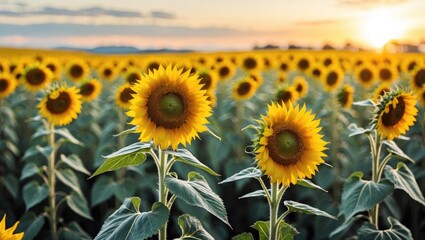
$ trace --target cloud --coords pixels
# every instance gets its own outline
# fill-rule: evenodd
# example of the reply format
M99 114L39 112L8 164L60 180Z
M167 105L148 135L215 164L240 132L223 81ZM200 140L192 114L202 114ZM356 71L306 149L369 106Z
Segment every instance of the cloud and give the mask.
M151 13L150 11L150 15L152 18L167 19L174 19L177 17L174 14L162 11L152 11Z
M353 6L363 8L368 8L383 5L397 5L406 2L410 1L408 0L341 0L338 2L342 5L349 6Z
M49 7L45 7L40 10L24 11L0 11L0 16L17 17L33 16L37 15L52 16L83 16L87 17L94 16L106 16L132 18L139 18L144 17L142 13L136 11L120 10L115 10L107 9L100 7L83 8L81 9L73 10L62 8Z

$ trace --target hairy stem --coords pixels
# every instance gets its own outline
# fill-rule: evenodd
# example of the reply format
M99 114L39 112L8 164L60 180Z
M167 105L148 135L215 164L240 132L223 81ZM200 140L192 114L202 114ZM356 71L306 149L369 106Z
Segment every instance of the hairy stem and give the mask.
M55 155L56 149L55 142L54 125L52 124L48 124L49 131L48 140L49 144L52 148L52 152L50 153L48 165L48 173L47 171L48 176L49 198L49 214L51 234L51 239L53 240L57 240L58 238L57 231L57 227L56 223L57 219L56 210L56 202L55 185L56 181L55 174Z
M167 155L165 152L164 153L160 147L158 147L159 163L158 169L159 185L158 193L159 195L159 201L165 205L166 206L168 206L167 200L168 190L165 184L165 178L167 174L167 168L168 170L167 161ZM166 240L167 238L167 223L160 229L159 234L159 239L162 240Z
M278 194L279 190L278 183L271 183L271 203L269 204L270 212L270 221L269 236L269 240L273 240L278 239L278 233L277 231L279 223L278 220L278 211L279 203Z

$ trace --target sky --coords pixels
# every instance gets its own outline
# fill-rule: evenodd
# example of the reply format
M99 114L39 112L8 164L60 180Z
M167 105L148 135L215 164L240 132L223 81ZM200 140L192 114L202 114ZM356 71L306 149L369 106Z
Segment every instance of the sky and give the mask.
M256 45L274 44L283 47L289 44L305 45L319 47L327 43L340 48L347 42L367 48L379 48L389 40L393 39L408 43L417 44L425 39L425 0L260 0L179 0L82 0L64 1L42 0L0 0L0 46L53 48L58 47L77 47L90 48L98 46L134 46L142 49L159 48L206 50L238 50L249 49Z

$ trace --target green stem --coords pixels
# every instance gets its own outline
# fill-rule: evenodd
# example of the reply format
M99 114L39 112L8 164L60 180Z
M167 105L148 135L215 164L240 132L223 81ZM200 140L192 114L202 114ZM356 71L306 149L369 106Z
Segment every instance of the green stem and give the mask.
M236 101L236 108L237 113L236 120L236 128L234 128L238 130L242 129L242 126L244 118L244 105L242 101ZM237 153L237 159L240 161L242 161L244 156L244 149L243 147L239 147L236 149ZM240 135L241 137L241 141L239 142L243 143L243 136L245 135Z
M338 201L340 197L341 182L340 181L340 163L338 157L337 158L339 145L338 146L339 141L338 120L338 116L339 110L336 95L334 94L333 93L330 99L331 101L330 107L331 105L331 124L332 128L334 128L331 135L331 142L332 146L330 150L331 152L331 159L335 173L335 180L333 184L333 197L335 201Z
M269 236L269 240L273 240L278 239L278 233L277 231L279 223L278 220L278 211L279 203L278 194L279 190L278 183L271 183L271 203L269 204L270 212L270 221Z
M375 132L375 137L374 146L375 148L373 153L372 151L372 181L376 183L379 183L380 179L380 173L379 175L380 167L380 153L382 148L383 142L379 135ZM379 203L372 208L371 213L371 223L375 225L378 230L379 228Z
M167 155L166 153L162 151L161 147L158 147L159 163L158 169L159 183L159 192L158 190L159 197L159 201L162 203L166 206L168 206L167 199L168 190L165 184L165 178L167 174L167 168L168 170L167 161ZM159 239L162 240L166 240L167 236L167 223L160 229L159 234Z
M55 175L55 152L56 148L55 144L54 125L52 124L48 124L49 130L49 144L52 148L52 152L50 154L48 165L48 176L49 198L49 208L50 206L49 213L50 215L49 220L50 218L51 238L52 240L56 240L58 239L57 232L57 227L56 223L57 219L56 210L56 206L55 183L56 182Z

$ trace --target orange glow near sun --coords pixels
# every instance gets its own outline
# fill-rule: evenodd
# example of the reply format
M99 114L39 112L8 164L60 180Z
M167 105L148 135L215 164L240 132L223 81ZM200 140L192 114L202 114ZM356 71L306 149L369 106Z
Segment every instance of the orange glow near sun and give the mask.
M361 26L361 30L362 37L367 44L375 48L381 48L390 40L403 38L407 31L405 21L398 16L395 12L385 8L380 9L375 9L365 14Z

